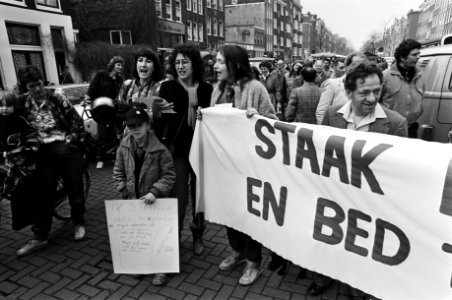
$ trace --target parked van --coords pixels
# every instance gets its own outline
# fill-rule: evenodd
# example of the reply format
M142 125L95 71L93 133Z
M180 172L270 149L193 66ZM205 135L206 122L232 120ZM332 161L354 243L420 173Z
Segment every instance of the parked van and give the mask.
M422 139L447 143L452 141L452 49L452 45L446 45L444 46L432 47L422 49L418 65L424 73L425 91L423 101L423 112L418 120L420 132L417 132Z

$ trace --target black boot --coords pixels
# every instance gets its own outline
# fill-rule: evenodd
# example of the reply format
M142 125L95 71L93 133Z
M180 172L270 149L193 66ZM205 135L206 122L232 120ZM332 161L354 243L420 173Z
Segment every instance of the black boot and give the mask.
M282 275L286 274L288 266L288 261L283 258L277 254L273 252L272 251L271 258L272 258L270 263L268 264L267 269L273 271L279 269L278 274L278 275Z

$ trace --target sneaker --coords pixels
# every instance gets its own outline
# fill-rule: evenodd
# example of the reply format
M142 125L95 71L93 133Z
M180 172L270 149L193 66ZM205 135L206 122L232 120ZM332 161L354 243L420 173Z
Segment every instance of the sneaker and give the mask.
M167 275L163 273L159 273L155 274L152 280L152 284L155 286L161 286L165 284L167 280Z
M246 262L242 255L238 255L235 253L233 253L225 259L220 263L219 268L220 270L225 271L229 270L242 263Z
M96 165L96 168L99 169L103 168L104 167L104 163L102 161L98 161Z
M80 225L76 225L74 228L74 240L76 240L76 241L84 239L86 232L84 226Z
M194 237L193 242L194 253L198 256L202 254L205 248L203 242L204 241L200 238L195 238Z
M243 273L239 280L239 284L245 286L250 285L255 282L262 272L262 269L255 267L247 267Z
M35 239L31 240L23 247L18 250L17 250L16 254L20 257L25 256L34 252L47 246L48 242L47 240L44 241L34 240Z

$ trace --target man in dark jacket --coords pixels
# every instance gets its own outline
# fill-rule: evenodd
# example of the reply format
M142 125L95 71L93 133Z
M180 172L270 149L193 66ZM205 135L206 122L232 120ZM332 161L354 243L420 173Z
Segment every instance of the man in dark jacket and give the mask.
M313 68L304 68L302 71L302 75L304 82L302 86L297 88L293 89L290 96L288 105L285 113L287 122L291 122L293 121L298 122L303 122L312 124L316 124L316 109L321 95L321 91L319 87L315 84L315 80L317 73Z
M276 64L276 67L273 73L275 77L276 83L276 89L279 93L279 99L275 107L277 114L280 119L284 119L284 114L285 108L287 105L287 100L288 95L286 94L287 86L286 78L285 73L288 73L287 72L284 67L284 63L282 60L278 60Z
M107 65L107 70L102 70L97 73L91 82L84 100L89 102L101 97L108 97L115 101L118 97L119 92L123 83L123 79L122 74L124 61L122 57L118 56L114 56ZM97 144L98 144L96 156L97 161L96 168L103 168L105 162L107 158L107 150L108 146L115 142L114 139L116 137L113 124L97 124L98 136Z

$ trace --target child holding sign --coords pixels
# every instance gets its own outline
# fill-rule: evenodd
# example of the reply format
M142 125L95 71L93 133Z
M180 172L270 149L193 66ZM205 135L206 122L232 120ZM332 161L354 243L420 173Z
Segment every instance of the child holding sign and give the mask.
M167 196L171 190L175 182L176 176L173 160L169 151L157 138L154 133L148 113L142 108L133 108L125 114L125 124L130 132L123 139L118 149L113 173L115 184L118 190L122 195L123 199L127 199L131 198L144 200L145 203L150 205L155 202L157 198ZM163 285L166 281L166 274L156 274L151 282L155 285Z

